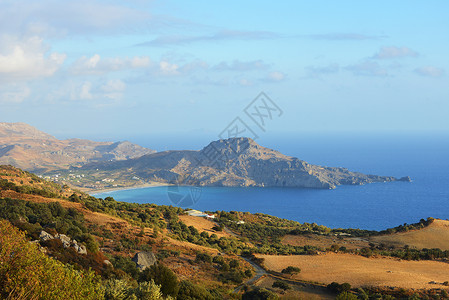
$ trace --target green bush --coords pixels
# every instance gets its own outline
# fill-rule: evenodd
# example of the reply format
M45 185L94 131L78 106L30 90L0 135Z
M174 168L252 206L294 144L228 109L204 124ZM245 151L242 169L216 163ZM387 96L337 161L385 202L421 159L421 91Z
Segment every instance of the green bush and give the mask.
M213 258L213 263L216 263L222 265L225 261L223 257L224 256L218 255L214 257Z
M36 245L29 243L26 239L24 233L16 229L8 222L0 219L0 298L17 299L103 299L103 295L99 279L93 272L79 271L70 266L61 263L47 256L38 250Z
M197 300L195 299L213 300L217 298L213 297L209 291L203 287L200 286L192 283L189 281L185 280L180 283L179 290L177 297L177 299L184 300Z
M343 292L338 295L337 294L336 300L358 300L358 297L355 295L348 292Z
M286 283L282 281L276 280L272 285L273 288L279 288L285 290L283 291L290 289L291 287Z
M346 283L340 284L336 282L332 282L331 284L327 285L327 288L333 291L333 292L340 293L346 292L350 291L351 287L352 286L348 283Z
M205 253L198 253L196 256L196 260L194 261L199 262L213 263L212 262L212 258L209 254Z
M292 275L300 273L301 269L297 267L292 266L288 266L288 267L282 270L281 273L285 274L289 274Z
M266 289L262 288L256 288L252 290L245 292L242 296L242 300L276 300L280 298L274 293Z
M172 270L161 264L156 264L147 268L141 272L138 278L138 282L144 282L153 280L156 284L161 286L161 291L165 296L169 296L176 297L179 288L179 284L177 278L175 274Z
M238 260L234 259L232 259L229 263L230 268L234 269L239 267L239 265L240 265Z

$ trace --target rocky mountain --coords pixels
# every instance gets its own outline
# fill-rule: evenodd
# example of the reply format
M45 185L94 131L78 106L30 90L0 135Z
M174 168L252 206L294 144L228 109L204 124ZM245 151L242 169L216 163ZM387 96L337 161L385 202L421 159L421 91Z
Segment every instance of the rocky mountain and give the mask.
M0 164L9 164L29 171L42 172L57 169L66 169L73 166L80 166L91 162L124 160L139 157L143 155L154 153L155 151L126 141L122 142L98 142L80 139L76 139L60 140L31 126L24 123L0 123Z
M127 174L132 174L148 182L172 183L205 186L259 186L282 187L297 187L327 189L332 189L339 185L360 185L373 182L410 181L408 177L398 179L394 177L386 176L368 175L356 172L352 172L344 168L336 168L313 165L294 157L284 155L279 152L261 146L251 139L247 138L234 138L232 139L214 141L200 151L168 151L145 155L134 159L120 161L92 163L84 165L81 169L86 171L91 170L96 170Z

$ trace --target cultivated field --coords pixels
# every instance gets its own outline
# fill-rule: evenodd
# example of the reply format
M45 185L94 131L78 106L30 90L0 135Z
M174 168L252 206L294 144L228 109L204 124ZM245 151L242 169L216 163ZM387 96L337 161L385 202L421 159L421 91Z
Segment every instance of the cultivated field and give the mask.
M360 256L348 254L344 254L328 253L329 254L310 256L306 255L288 256L260 255L257 256L265 259L265 266L269 269L279 272L288 266L296 266L302 269L300 274L294 276L293 278L310 281L314 281L328 284L334 281L339 283L348 282L354 287L371 286L385 286L420 289L421 288L443 288L442 282L449 281L449 264L443 262L429 261L407 261L390 258L367 258Z

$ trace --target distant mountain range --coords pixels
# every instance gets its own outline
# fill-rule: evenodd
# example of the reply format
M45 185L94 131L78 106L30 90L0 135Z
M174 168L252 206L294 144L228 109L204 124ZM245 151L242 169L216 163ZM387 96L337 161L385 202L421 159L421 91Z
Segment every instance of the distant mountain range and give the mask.
M272 187L295 187L331 189L339 185L358 185L375 182L410 181L410 177L397 178L389 176L368 175L341 168L327 167L310 164L297 158L284 155L277 151L263 147L250 138L236 138L214 141L199 151L186 150L158 152L127 142L99 142L77 139L59 140L24 123L0 123L0 164L8 164L31 171L42 173L53 171L71 172L72 175L63 178L78 178L72 172L84 172L90 176L83 177L83 183L77 179L72 184L80 183L80 187L92 187L104 188L108 186L97 184L111 181L111 188L146 183L171 183L185 185L212 186L249 186ZM119 178L128 178L119 185Z
M52 136L24 123L0 123L0 164L9 164L29 171L38 172L43 172L58 169L66 169L71 167L80 166L90 162L123 160L142 156L142 155L154 153L156 151L128 142L96 142L88 140L78 139L59 140Z
M277 151L260 146L250 138L234 138L232 139L214 141L200 151L167 151L146 155L139 158L121 161L92 163L82 166L81 170L99 170L117 174L132 174L147 181L187 185L210 186L245 186L278 187L297 187L327 189L332 189L339 185L360 185L374 182L411 181L407 176L400 179L389 176L366 175L361 173L353 172L343 168L324 167L310 164L297 158L284 155Z

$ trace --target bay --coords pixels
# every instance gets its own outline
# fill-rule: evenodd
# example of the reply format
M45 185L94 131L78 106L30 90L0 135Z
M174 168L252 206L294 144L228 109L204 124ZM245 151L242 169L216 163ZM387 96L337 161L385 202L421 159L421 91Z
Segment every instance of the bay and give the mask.
M179 195L183 196L193 192L199 196L195 204L189 207L200 210L213 211L217 210L259 212L301 222L315 223L333 228L354 228L380 230L408 223L418 222L422 218L432 217L445 219L449 218L449 140L446 135L430 135L414 136L393 135L389 136L361 137L348 136L341 137L309 137L292 140L291 136L266 139L258 143L271 148L278 149L285 154L298 157L311 163L330 166L344 166L351 170L377 175L408 176L412 177L412 182L375 183L362 186L340 186L333 190L323 190L292 188L267 188L205 187L199 188L179 187ZM111 196L120 201L178 206L170 195L174 188L160 186L147 188L114 191L94 195L102 198Z

